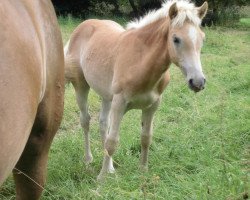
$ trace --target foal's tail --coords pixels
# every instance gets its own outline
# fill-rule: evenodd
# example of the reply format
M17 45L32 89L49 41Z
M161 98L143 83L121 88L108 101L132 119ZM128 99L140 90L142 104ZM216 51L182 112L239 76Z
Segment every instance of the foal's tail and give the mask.
M72 83L77 80L77 79L82 72L81 68L77 64L71 57L66 56L65 59L65 83L69 83L70 82Z
M73 83L77 81L77 80L83 76L83 73L81 68L77 62L77 61L73 59L70 55L67 54L68 49L69 41L68 41L64 48L64 52L65 66L65 83L69 83L69 82Z

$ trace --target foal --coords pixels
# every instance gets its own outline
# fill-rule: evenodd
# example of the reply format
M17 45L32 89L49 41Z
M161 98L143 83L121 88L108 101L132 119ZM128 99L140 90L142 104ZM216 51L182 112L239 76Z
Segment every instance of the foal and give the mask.
M141 158L141 167L147 170L149 145L150 145L152 136L152 122L154 114L159 104L163 92L169 81L169 67L171 63L175 63L182 71L186 77L189 86L193 91L197 92L203 89L205 84L205 79L202 70L200 58L200 53L203 40L205 35L200 28L201 19L205 16L209 5L205 2L201 7L196 8L191 2L184 0L174 0L165 2L159 10L150 13L138 21L129 23L126 30L118 24L112 21L106 20L87 20L80 24L73 33L65 48L66 70L66 79L72 82L75 89L77 101L79 107L81 111L80 116L81 124L85 134L85 159L86 163L90 163L92 159L89 141L89 122L90 118L88 111L87 100L89 89L92 88L102 97L102 107L100 115L100 131L105 154L101 171L97 179L102 179L107 172L113 172L114 170L111 157L116 150L119 139L119 131L120 123L125 112L131 109L142 109Z

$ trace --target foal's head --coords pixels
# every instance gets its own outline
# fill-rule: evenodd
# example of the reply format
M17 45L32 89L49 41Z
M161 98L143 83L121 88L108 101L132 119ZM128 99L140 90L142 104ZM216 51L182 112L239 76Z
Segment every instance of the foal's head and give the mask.
M193 91L197 92L204 89L205 81L205 77L203 73L200 58L200 54L204 39L205 35L200 28L200 24L201 20L206 14L208 6L206 2L200 7L196 8L191 4L184 5L184 7L178 6L178 1L172 4L169 9L168 16L170 19L170 23L168 35L168 45L170 57L171 61L181 68L182 71L186 77L189 86Z

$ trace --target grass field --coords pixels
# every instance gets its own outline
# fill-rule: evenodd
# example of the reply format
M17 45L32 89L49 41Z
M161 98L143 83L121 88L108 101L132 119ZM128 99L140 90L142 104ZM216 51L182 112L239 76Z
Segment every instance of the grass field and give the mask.
M70 84L66 86L64 118L59 131L55 138L51 149L48 167L48 176L42 200L72 200L89 199L126 200L130 199L201 200L227 200L248 199L250 187L249 183L250 163L250 32L249 19L245 18L238 29L217 27L205 28L206 40L202 53L203 68L207 78L206 90L196 94L189 90L179 69L175 66L171 66L171 81L163 96L163 100L154 120L154 133L153 142L150 150L149 167L149 172L145 173L140 172L138 168L140 149L140 110L133 110L127 113L123 120L120 133L121 137L119 147L114 157L116 169L116 174L109 177L104 184L97 184L96 179L101 167L103 153L99 136L98 119L100 104L100 98L92 91L90 95L91 131L91 138L94 161L89 168L83 164L83 136L79 121L79 110L76 104L73 88ZM60 20L64 43L68 40L70 34L80 21L69 18ZM10 177L0 190L0 200L14 199L13 179ZM124 23L123 19L118 21Z

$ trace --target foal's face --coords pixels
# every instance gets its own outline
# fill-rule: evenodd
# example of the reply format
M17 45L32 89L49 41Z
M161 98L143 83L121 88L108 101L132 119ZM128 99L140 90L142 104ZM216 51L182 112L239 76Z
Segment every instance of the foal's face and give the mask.
M170 55L172 62L179 66L186 77L189 86L193 91L197 92L204 89L205 81L205 77L203 73L200 58L200 54L203 43L204 37L205 39L205 35L200 28L190 23L185 23L181 28L175 27L171 28L169 34L169 41Z

